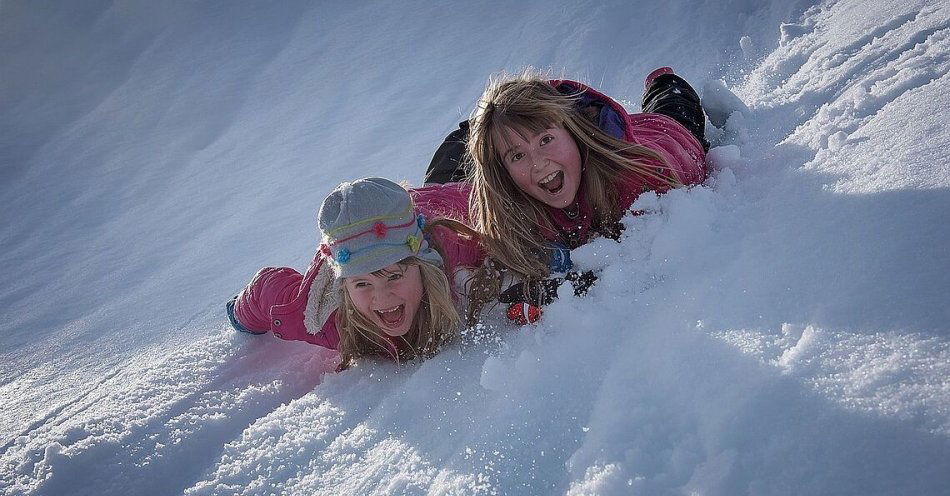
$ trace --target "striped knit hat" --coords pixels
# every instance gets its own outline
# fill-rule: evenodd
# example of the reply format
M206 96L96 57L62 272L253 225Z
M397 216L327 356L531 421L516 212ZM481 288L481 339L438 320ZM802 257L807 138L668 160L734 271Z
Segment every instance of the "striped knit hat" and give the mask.
M430 248L423 235L424 219L422 215L416 215L410 195L404 188L393 182L382 178L366 178L342 183L324 200L319 213L319 226L325 239L321 249L330 261L338 277L348 277L377 271L411 256L442 266L442 259L436 251Z

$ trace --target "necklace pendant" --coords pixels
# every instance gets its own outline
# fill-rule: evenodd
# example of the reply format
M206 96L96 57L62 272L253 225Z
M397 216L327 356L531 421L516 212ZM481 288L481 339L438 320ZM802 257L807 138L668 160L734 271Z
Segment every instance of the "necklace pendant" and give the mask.
M579 204L576 202L571 205L562 209L562 211L568 219L573 220L577 219L579 215Z

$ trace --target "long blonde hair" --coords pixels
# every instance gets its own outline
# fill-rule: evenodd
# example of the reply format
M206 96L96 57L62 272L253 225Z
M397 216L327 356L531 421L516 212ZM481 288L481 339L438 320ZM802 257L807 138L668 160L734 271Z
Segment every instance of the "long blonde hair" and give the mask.
M338 349L341 355L341 370L347 368L359 357L370 355L387 355L399 361L432 356L445 344L452 341L458 336L460 316L456 306L457 295L443 268L416 257L408 257L397 263L402 267L419 266L423 291L421 302L409 330L405 335L394 339L384 335L378 327L358 311L345 288L341 286L341 303L337 312L336 323L340 339ZM425 224L424 232L429 235L440 227L448 229L463 237L474 237L478 234L466 225L444 217ZM438 243L432 240L429 245L438 252L449 270L456 270L450 266L446 254ZM382 269L372 274L379 275L383 273Z
M499 270L511 270L532 281L547 276L549 254L541 229L552 229L555 225L545 205L519 189L506 170L497 140L503 139L505 128L528 134L534 134L555 126L562 126L574 139L581 156L582 188L594 217L592 225L598 230L607 229L619 220L624 210L618 206L617 183L626 178L639 177L651 183L675 187L683 184L658 153L646 147L617 139L600 129L577 105L582 93L562 94L538 73L529 69L517 76L501 76L490 80L470 120L470 131L467 149L473 163L469 179L473 186L470 203L473 225L489 255L497 264L488 264L474 274L472 304L478 307L497 293ZM645 159L664 165L660 167L646 165Z

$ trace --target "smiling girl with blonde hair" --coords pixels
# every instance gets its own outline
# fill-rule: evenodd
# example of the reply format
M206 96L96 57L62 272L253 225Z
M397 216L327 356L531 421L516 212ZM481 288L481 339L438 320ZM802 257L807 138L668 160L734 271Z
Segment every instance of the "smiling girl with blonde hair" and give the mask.
M405 360L432 355L457 335L460 321L457 305L462 305L463 295L453 281L462 270L480 265L484 256L473 231L464 224L467 219L468 184L442 185L408 190L383 178L366 178L341 184L324 201L319 212L319 224L324 240L304 276L293 269L268 267L260 270L251 281L227 306L229 318L236 329L256 334L271 332L278 338L303 341L340 351L342 368L349 367L358 357L381 355L397 360Z

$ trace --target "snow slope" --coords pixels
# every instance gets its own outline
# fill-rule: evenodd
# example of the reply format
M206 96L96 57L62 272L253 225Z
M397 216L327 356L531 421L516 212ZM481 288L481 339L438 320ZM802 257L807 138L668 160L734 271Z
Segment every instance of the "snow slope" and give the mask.
M950 135L944 111L950 104L950 4L924 1L726 2L505 2L436 6L416 1L342 6L302 2L4 2L0 3L0 244L0 403L0 494L876 494L942 494L950 484L950 224ZM401 366L373 361L334 375L332 354L301 344L233 333L226 325L222 303L262 265L306 266L319 239L313 220L321 198L342 180L373 174L418 183L434 148L469 111L490 73L530 64L588 82L637 108L643 74L669 64L701 90L711 118L713 177L701 188L642 198L622 244L599 241L576 252L577 263L604 271L600 282L585 299L563 295L537 327L479 329L433 360Z

